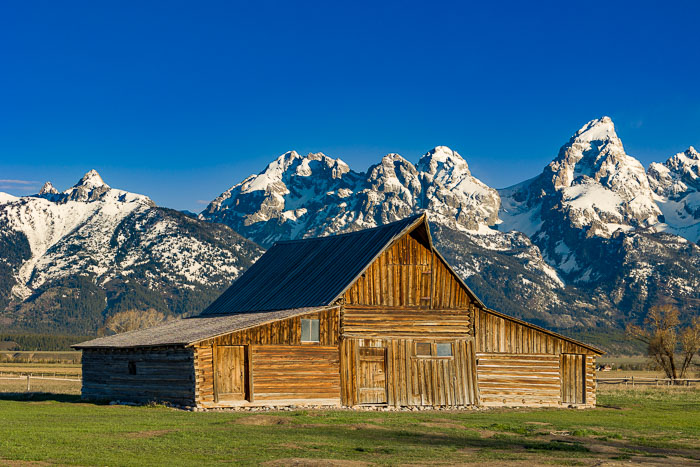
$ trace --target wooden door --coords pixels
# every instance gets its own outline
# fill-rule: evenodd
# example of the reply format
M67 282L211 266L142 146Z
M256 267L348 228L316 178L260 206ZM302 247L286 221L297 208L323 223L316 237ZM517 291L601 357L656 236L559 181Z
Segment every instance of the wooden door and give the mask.
M383 404L387 403L386 373L386 348L364 347L360 347L358 359L358 402L361 404Z
M214 351L215 385L215 397L217 402L222 401L237 401L246 399L246 385L247 366L245 346L215 346Z
M561 396L563 404L585 404L585 355L577 354L562 354L561 359Z

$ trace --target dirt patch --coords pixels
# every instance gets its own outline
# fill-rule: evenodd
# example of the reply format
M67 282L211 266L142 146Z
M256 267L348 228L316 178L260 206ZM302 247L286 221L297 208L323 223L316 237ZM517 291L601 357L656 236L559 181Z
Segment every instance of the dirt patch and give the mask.
M260 465L272 467L283 466L321 467L332 466L339 467L362 467L372 465L366 462L348 460L330 459L316 459L294 458L284 458L266 462Z
M53 464L41 461L33 461L13 460L9 460L0 458L0 466L5 467L26 467L28 466L37 467L49 466Z
M132 439L143 439L152 438L164 435L173 431L174 430L149 430L145 431L133 432L126 434L126 437Z
M534 421L529 421L531 422L524 422L525 425L530 425L545 426L549 426L553 425L551 423Z
M462 429L466 428L462 425L450 422L422 422L418 424L418 425L426 427L435 428L446 428Z
M361 423L357 424L353 424L349 426L353 430L364 430L368 429L375 430L388 430L389 428L383 426L371 424L372 423Z
M242 425L259 426L289 425L292 422L286 417L273 416L269 415L252 415L244 417L231 421L233 423Z
M639 458L645 463L658 463L659 465L673 463L668 459L677 458L683 458L685 465L692 461L689 458L696 460L700 460L700 453L697 449L675 448L661 448L637 445L632 442L621 440L608 440L606 441L582 437L568 436L558 436L547 436L540 438L549 441L576 442L581 443L593 453L609 454L620 453L625 453L625 450L645 453L648 457L631 454L635 459ZM666 457L662 460L661 461L661 457Z

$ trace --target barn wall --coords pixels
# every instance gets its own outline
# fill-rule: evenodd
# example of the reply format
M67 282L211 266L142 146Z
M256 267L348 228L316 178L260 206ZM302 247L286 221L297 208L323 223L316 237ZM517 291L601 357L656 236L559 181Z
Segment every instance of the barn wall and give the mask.
M339 387L331 398L332 377L339 381L339 363L334 368L333 357L328 354L334 352L336 362L338 358L338 343L340 316L338 307L323 311L311 313L270 323L249 329L239 331L201 342L195 345L196 400L199 405L204 406L227 405L215 403L213 358L215 346L245 345L252 362L250 366L250 379L253 384L253 401L277 398L274 394L277 389L267 384L270 375L275 374L280 377L281 364L288 364L290 373L288 382L293 385L312 374L320 378L319 385L310 388L305 398L339 399ZM301 343L301 318L308 319L319 319L320 331L320 343ZM290 392L278 392L279 398L284 394L297 394L289 399L300 399L304 394L296 389ZM331 372L327 379L316 373L322 370ZM266 363L264 356L268 352L273 361ZM310 373L302 372L305 367Z
M557 355L564 353L595 355L591 350L558 337L508 319L501 317L484 310L480 309L474 315L477 351L487 353L500 352L505 353L546 354Z
M562 359L564 354L580 355L585 362L583 376L585 387L585 395L582 403L574 405L594 406L596 401L595 362L596 354L587 348L568 341L559 337L480 309L474 313L474 322L477 352L478 381L483 405L521 406L526 405L560 406L566 402L562 397L562 393L567 390L571 375L563 375Z
M193 405L195 396L194 351L180 346L146 349L83 349L82 358L82 398L93 400L115 400L136 402L167 401L182 405ZM130 364L136 373L130 375Z
M442 260L429 247L426 242L419 240L419 231L405 236L380 255L377 259L345 294L346 305L360 305L419 308L424 309L468 308L472 302L467 293Z
M396 406L420 405L433 406L454 406L475 404L478 399L474 358L474 343L469 337L474 333L473 315L476 305L440 257L431 250L426 230L420 227L399 240L380 255L377 259L345 294L345 304L341 312L341 383L343 404L350 405L382 402ZM415 355L415 342L434 342L453 343L453 357L419 357ZM368 347L384 348L385 361L382 372L377 361L361 363L361 359L378 357L366 357ZM359 387L363 384L375 384L376 388ZM385 392L379 391L380 382L384 382Z
M339 352L337 347L317 346L281 346L253 346L253 392L255 401L271 400L310 399L332 399L339 402L340 392Z
M394 406L459 406L476 404L478 400L475 369L473 340L423 337L418 339L408 338L361 339L355 338L344 339L341 343L341 381L343 405L358 405L369 402L361 400L360 382L363 378L360 361L361 348L380 348L385 349L384 375L386 396L386 404ZM452 343L453 357L417 357L415 351L416 342L427 343Z
M252 328L235 332L200 342L198 346L225 345L301 345L301 319L320 319L320 345L338 346L339 320L339 308L332 308L327 310L316 312L272 322Z
M488 406L511 406L544 405L558 406L561 400L560 365L560 357L556 355L532 354L477 353L477 371L482 405Z
M472 309L457 310L453 309L441 309L423 310L412 308L384 307L353 305L346 305L342 311L342 317L341 334L346 337L374 338L385 337L418 337L422 336L463 338L473 334Z

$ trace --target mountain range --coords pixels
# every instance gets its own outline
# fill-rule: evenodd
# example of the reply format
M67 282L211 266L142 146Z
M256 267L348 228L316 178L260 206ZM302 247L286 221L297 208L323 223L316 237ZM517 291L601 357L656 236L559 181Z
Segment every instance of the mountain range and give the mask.
M338 233L375 226L426 210L439 248L476 293L492 308L553 328L614 329L643 318L651 305L672 302L689 314L700 308L700 154L692 147L646 169L626 152L609 117L590 121L575 133L538 176L503 190L492 188L474 176L462 155L444 146L435 147L414 163L397 154L389 154L363 172L356 172L340 159L317 153L303 156L293 151L282 154L257 175L252 175L220 194L197 217L157 206L148 198L108 187L96 172L90 171L73 187L60 193L48 182L38 195L18 198L0 193L0 324L15 328L91 332L108 316L120 310L154 308L173 315L196 313L275 241Z

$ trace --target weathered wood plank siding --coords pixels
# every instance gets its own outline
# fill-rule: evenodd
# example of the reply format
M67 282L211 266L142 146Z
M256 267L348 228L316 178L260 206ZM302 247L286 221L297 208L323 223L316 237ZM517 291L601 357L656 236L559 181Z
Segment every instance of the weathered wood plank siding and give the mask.
M398 406L457 406L472 405L478 403L478 394L475 369L473 340L457 339L433 339L427 337L422 339L395 338L385 339L369 339L349 338L342 341L341 350L343 357L341 361L342 395L343 404L350 406L386 400L387 405ZM362 385L373 376L364 374L366 370L361 363L363 354L383 355L385 359L381 373L385 395L379 396L374 383L372 392ZM415 349L418 342L434 345L440 343L452 344L452 355L444 357L416 355ZM371 348L384 350L380 354L366 351ZM374 400L369 400L362 394L371 392Z
M339 307L276 321L256 327L235 332L200 342L198 346L225 345L301 345L301 319L319 319L320 331L320 340L319 345L337 346L339 331Z
M510 353L521 353L532 354L536 353L558 355L562 353L568 353L594 355L592 351L586 348L565 340L561 338L505 318L501 317L482 309L478 309L474 316L474 321L476 333L477 352L491 353L495 352Z
M417 308L421 309L430 308L443 309L468 308L472 301L466 292L439 256L432 252L428 245L410 233L385 250L345 294L346 305L358 305Z
M286 346L252 346L253 361L252 365L253 369L254 401L268 400L313 399L340 399L340 369L338 348L325 346Z
M286 394L296 394L287 399L340 399L339 348L339 328L340 320L339 307L277 321L249 329L239 331L200 342L195 347L196 400L200 406L212 406L241 405L224 401L216 403L214 387L215 381L213 361L214 348L218 346L245 345L250 353L248 382L251 386L252 402L279 398ZM319 343L301 343L301 319L319 319ZM321 376L318 372L322 369L331 373L321 378L317 387L305 380L303 387L296 383L312 375ZM288 389L284 391L266 384L273 373L273 365L280 385L287 385ZM302 360L308 356L306 366L310 372L307 376L302 372L304 365ZM319 349L320 356L313 357L314 349ZM284 366L289 372L289 378L285 380ZM333 349L334 358L328 356L329 349ZM320 364L319 358L328 362L325 366ZM267 349L271 352L267 357L263 357ZM264 358L273 359L268 364ZM290 359L285 359L285 355L289 355Z
M474 314L474 324L477 349L478 375L479 387L484 405L505 405L509 406L540 405L545 406L578 405L595 406L595 353L587 348L561 338L510 319L502 317L483 309L478 309ZM585 361L585 365L581 364L581 371L572 373L562 363L563 354L575 354ZM585 394L573 395L570 384L585 385ZM547 361L549 366L542 364L538 371L535 360Z
M526 406L530 405L545 406L559 406L561 399L560 360L559 356L543 354L483 353L476 353L477 369L481 403L486 406Z
M193 405L195 397L194 353L192 349L181 347L164 347L162 348L132 349L84 349L82 355L82 397L91 400L115 400L135 402L166 401L182 405Z
M384 307L353 305L346 305L342 312L342 321L341 332L343 336L368 338L377 337L415 337L422 336L463 338L472 334L473 330L471 309L458 310L450 309L417 310L413 308Z

